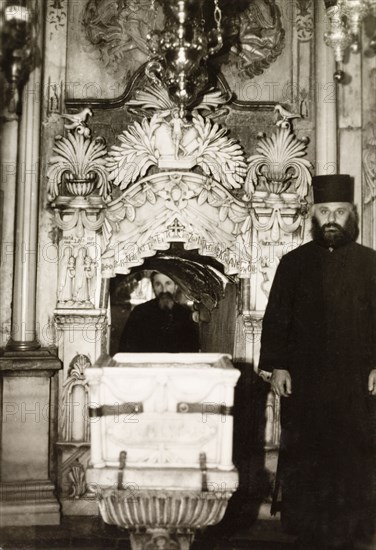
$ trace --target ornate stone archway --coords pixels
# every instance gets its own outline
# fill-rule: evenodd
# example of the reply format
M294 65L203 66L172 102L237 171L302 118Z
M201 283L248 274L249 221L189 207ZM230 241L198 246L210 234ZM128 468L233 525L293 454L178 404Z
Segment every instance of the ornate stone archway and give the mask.
M296 137L288 120L295 116L278 107L280 116L275 133L268 137L260 135L256 152L247 159L241 145L228 135L227 129L200 114L202 107L198 106L190 120L176 118L174 107L164 97L161 106L151 87L130 102L131 107L143 113L142 122L133 122L118 137L118 142L109 149L100 137L93 138L85 120L93 112L88 108L76 115L66 115L71 119L66 137L58 136L48 172L48 192L56 223L62 232L59 241L59 284L55 316L58 332L59 353L64 365L60 388L69 387L71 374L69 366L78 353L87 358L86 366L96 361L100 354L108 352L109 317L108 312L109 279L119 274L126 274L160 252L168 251L172 243L180 243L184 250L217 262L225 274L239 279L239 312L236 322L236 342L233 352L235 359L256 368L262 315L274 273L280 257L293 246L300 244L303 238L307 195L310 183L309 162L305 159L307 140ZM71 441L67 435L78 431L60 426L58 447L60 451L59 486L64 513L83 513L95 505L84 491L83 477L78 462L86 468L88 441ZM218 92L206 99L206 114L224 101ZM66 418L77 418L77 414L67 412ZM268 410L279 405L268 401ZM279 432L269 426L267 434ZM279 422L275 413L273 422ZM81 497L72 500L72 494Z
M213 257L222 265L226 274L248 277L251 259L246 250L243 227L247 227L250 214L247 203L237 199L220 184L209 177L191 172L170 171L158 173L142 179L124 192L121 197L108 205L104 227L105 243L102 258L102 277L110 277L117 273L128 273L132 267L142 265L145 258L152 256L158 251L168 250L172 242L181 242L186 250L197 250L203 256Z

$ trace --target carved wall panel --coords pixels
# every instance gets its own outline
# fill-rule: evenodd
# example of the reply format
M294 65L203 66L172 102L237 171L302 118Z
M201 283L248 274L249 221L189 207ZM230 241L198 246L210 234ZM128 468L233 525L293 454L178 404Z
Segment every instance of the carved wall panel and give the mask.
M64 371L61 392L61 396L57 444L59 465L58 480L59 491L62 499L65 512L74 510L71 504L82 498L88 499L85 477L85 471L88 464L90 447L89 434L89 423L88 408L89 404L87 383L85 377L85 369L91 366L89 358L84 355L76 355L72 360L68 369Z
M213 62L216 71L221 70L225 85L235 94L240 108L243 102L256 108L279 102L298 109L303 102L306 112L313 97L309 84L310 60L309 51L313 28L313 0L286 2L279 0L258 0L240 4L224 3L223 11L224 54L220 54ZM112 100L122 95L132 76L147 61L150 54L147 41L148 33L162 29L164 24L164 17L160 0L142 0L115 2L111 0L88 0L81 3L68 4L68 18L72 23L69 28L67 75L67 96L70 100L77 99L90 100L103 99ZM299 73L294 70L303 54L304 62ZM296 28L291 24L297 20Z
M71 513L80 513L86 496L84 477L87 444L87 424L78 422L71 400L86 404L85 367L108 346L106 305L108 296L108 277L127 273L161 251L168 251L172 243L181 244L186 252L216 260L226 274L239 277L251 290L242 298L240 323L245 341L240 346L251 369L256 369L262 316L276 267L281 255L303 241L306 197L310 184L310 163L306 158L308 139L296 137L290 122L296 116L279 106L275 109L279 118L271 136L259 135L257 150L247 159L239 143L228 135L227 128L215 123L195 110L191 121L181 118L165 97L162 111L156 98L157 90L150 88L132 101L132 109L145 112L145 104L150 109L142 120L129 125L119 136L120 145L115 144L107 149L101 137L93 139L85 121L91 113L89 109L68 118L66 137L58 137L48 172L48 188L51 205L55 211L55 222L62 232L59 242L60 260L55 318L61 339L60 354L65 366L61 384L63 412L60 426L61 486L64 508ZM255 441L263 439L267 447L276 447L279 435L279 403L270 395L264 405L255 400L254 420L260 418L254 432ZM146 440L152 431L159 444L142 456L129 455L133 461L181 461L183 456L166 457L160 454L164 439L180 431L173 421L165 433L156 433L152 424L139 436ZM116 457L120 449L125 427L110 426L110 439ZM216 452L211 447L212 433L206 429L197 436L206 441L209 459ZM218 94L209 99L214 106L222 101ZM168 400L166 395L160 395L161 406ZM78 356L76 341L83 339ZM127 430L135 431L129 423ZM235 359L239 352L235 346Z
M147 59L146 34L151 25L159 28L163 21L158 1L121 2L90 0L80 3L66 2L50 2L49 34L51 41L62 29L59 22L69 21L66 82L50 82L46 108L46 125L50 126L46 151L49 156L46 190L57 230L58 264L55 316L59 354L65 366L60 389L65 397L73 388L84 401L84 370L76 377L68 370L79 354L92 362L108 347L108 277L128 273L157 255L166 254L172 244L180 245L187 259L215 261L235 282L233 295L238 289L238 315L234 312L234 358L252 370L257 366L262 317L275 270L283 253L302 242L305 236L305 201L309 190L311 165L305 157L314 158L312 97L310 87L313 2L284 2L272 0L257 0L239 15L239 33L229 49L227 61L222 67L225 78L219 81L219 88L207 95L188 118L181 118L174 104L163 89L157 89L141 74L131 82L131 77ZM68 513L83 513L87 504L83 472L87 465L87 440L78 441L78 428L73 429L72 417L65 415L61 430L60 464L63 507ZM249 407L255 421L250 444L275 448L279 437L279 404L270 396ZM80 113L75 97L86 101L85 109ZM115 104L110 102L121 95L127 86L129 94ZM63 113L61 93L65 98L70 113ZM84 120L94 112L90 131ZM297 132L292 131L291 122L295 117ZM95 103L96 98L109 100L103 104ZM232 21L228 17L225 26L230 30ZM278 99L284 103L273 110ZM229 102L231 91L238 95Z

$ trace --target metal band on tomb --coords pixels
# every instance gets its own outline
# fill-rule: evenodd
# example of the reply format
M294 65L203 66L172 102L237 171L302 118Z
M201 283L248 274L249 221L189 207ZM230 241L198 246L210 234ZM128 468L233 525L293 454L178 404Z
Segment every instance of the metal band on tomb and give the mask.
M105 405L98 407L89 407L89 414L90 418L106 416L112 415L129 414L137 414L143 412L143 404L140 402L136 402L134 403L126 403L111 405Z
M181 402L177 404L177 412L185 414L186 413L214 414L216 414L223 416L233 416L233 407L227 406L223 404L209 403L191 403Z

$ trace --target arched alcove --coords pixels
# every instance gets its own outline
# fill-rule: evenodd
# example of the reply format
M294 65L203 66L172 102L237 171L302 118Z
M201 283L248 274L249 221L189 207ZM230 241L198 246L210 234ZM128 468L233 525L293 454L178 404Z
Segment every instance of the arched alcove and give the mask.
M129 316L131 309L139 303L139 299L131 296L133 288L138 281L146 282L152 271L156 270L172 278L177 284L181 295L177 299L182 303L190 302L194 320L199 324L200 344L200 351L205 352L213 351L233 354L234 345L235 327L239 281L237 277L225 275L223 267L215 258L202 256L197 250L185 250L181 242L171 242L170 248L165 251L159 251L153 256L146 259L142 265L131 269L130 275L118 275L111 281L109 289L111 316L111 329L110 354L116 353L120 336ZM145 301L154 296L150 291L150 282L149 288L141 291L141 301Z

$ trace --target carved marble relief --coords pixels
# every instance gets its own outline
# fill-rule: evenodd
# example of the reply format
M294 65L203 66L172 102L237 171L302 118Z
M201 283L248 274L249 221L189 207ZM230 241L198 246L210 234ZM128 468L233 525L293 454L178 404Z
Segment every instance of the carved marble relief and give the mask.
M298 39L303 42L311 40L313 36L314 27L313 0L296 0L297 8L297 16L296 20L297 32Z
M376 199L376 127L370 123L367 128L368 138L363 148L363 167L364 189L365 192L364 197L364 203L368 204Z
M74 357L68 370L67 377L63 384L62 395L62 411L60 427L60 439L63 441L89 441L88 397L88 387L85 378L85 369L92 365L88 357L84 355L78 355Z
M368 246L375 248L376 244L376 156L376 129L375 125L369 122L364 129L363 137L362 168L363 206L362 224L363 226L362 235L363 243Z
M65 498L77 500L83 497L87 491L85 476L85 472L88 464L90 447L88 407L89 403L87 382L85 378L85 369L92 365L87 355L77 354L72 360L67 370L65 379L62 384L61 401L59 407L59 439L57 445L59 452L59 487L61 495Z
M123 0L119 1L109 0L88 0L83 15L83 21L88 41L99 50L101 61L108 70L124 79L123 63L129 61L130 56L139 66L147 60L150 53L147 41L148 34L153 30L162 29L164 18L160 2L152 0Z
M150 120L144 119L141 125L136 122L120 135L121 146L113 146L109 153L110 158L107 163L110 179L123 190L140 176L144 176L150 167L154 165L161 169L190 169L196 166L200 166L205 174L209 175L229 189L239 188L244 177L246 166L241 146L232 139L226 137L227 129L207 121L197 113L193 117L191 123L179 117L177 110L155 113Z
M251 2L248 8L240 14L238 22L239 31L237 43L231 47L232 61L236 62L237 67L241 75L249 78L259 75L274 62L281 53L285 45L284 39L285 35L278 6L275 0L257 0Z
M295 192L300 199L304 199L308 193L311 177L309 170L312 166L310 162L302 157L306 155L306 147L308 142L308 138L299 139L292 133L290 123L286 121L285 126L279 125L277 132L268 138L263 134L258 134L258 139L257 154L248 158L249 169L245 183L245 189L248 194L253 195L257 185L262 182L266 189L273 195L279 195L285 192L293 185Z
M90 47L92 57L97 51L101 62L109 73L125 85L126 80L145 62L150 58L151 51L148 41L148 35L163 29L165 20L161 0L123 0L119 3L112 0L88 0L82 14L82 22L85 29L87 42ZM256 0L249 3L249 7L238 6L224 7L223 13L224 45L223 51L230 52L228 62L236 68L237 73L247 78L252 78L263 73L280 55L285 45L285 36L279 8L275 0Z
M58 136L55 139L54 155L50 160L47 176L48 180L48 193L50 201L56 199L59 195L72 197L84 197L92 194L95 189L96 194L106 199L109 192L109 187L105 165L106 146L103 139L99 137L90 139L90 131L85 122L87 117L92 115L92 110L87 108L77 115L61 115L69 120L70 124L65 124L65 128L70 131L66 137Z
M85 469L82 463L77 459L76 459L70 467L68 475L68 478L70 485L69 497L77 499L85 495L87 489L86 485L85 476Z
M79 244L72 246L72 241L65 238L61 244L62 254L62 258L59 267L58 304L58 308L65 307L77 307L94 308L97 271L96 251L89 246L83 246ZM63 245L68 242L68 247Z
M247 362L257 365L260 324L278 261L291 245L301 241L305 219L306 197L310 184L310 164L306 158L308 139L297 139L290 121L299 116L277 105L276 131L269 137L260 134L256 151L247 159L240 143L228 133L228 129L213 120L211 115L223 107L227 99L217 91L207 94L188 117L181 117L166 93L154 83L136 92L126 106L137 119L122 130L116 143L107 149L103 139L93 137L85 121L92 111L88 108L79 114L64 115L66 135L57 137L47 174L50 205L54 209L56 223L62 232L59 244L59 277L56 318L63 335L62 354L67 367L62 382L64 412L59 429L61 458L68 500L79 500L86 490L84 475L88 442L86 424L75 420L75 411L67 405L72 398L85 403L86 395L85 369L88 357L98 357L102 339L106 343L106 319L105 280L118 274L126 274L152 256L169 250L172 243L181 243L185 250L217 260L223 267L224 274L237 276L250 283L249 297L242 307ZM110 460L117 460L126 430L133 438L135 433L144 441L155 441L139 453L130 447L130 459L139 464L178 464L188 459L179 420L171 419L162 431L150 422L142 430L131 423L109 426ZM275 445L279 436L278 404L269 396L266 409L257 413L263 418L263 436L269 446ZM202 423L202 429L193 431L200 444L204 443L210 459L216 460L215 426ZM77 335L90 318L93 333L83 339L84 350L78 355L70 341L70 328ZM172 455L165 452L164 443L172 438L179 442L182 451ZM170 399L165 384L161 383L158 403L162 405Z
M240 144L228 136L228 130L200 115L200 110L209 112L218 105L223 104L223 97L217 93L208 94L193 112L192 120L182 119L167 97L154 85L128 103L132 110L149 111L140 123L135 121L119 136L120 146L114 145L109 151L107 165L110 181L123 192L117 200L109 203L103 228L105 247L102 265L102 276L114 276L115 272L127 274L132 266L142 264L144 258L154 254L158 250L167 250L172 241L183 242L186 249L198 249L202 254L214 257L224 264L227 273L237 273L245 269L240 251L242 241L236 246L236 235L241 234L241 228L248 215L247 203L237 199L230 192L242 187L247 169L244 153ZM152 167L159 170L155 174L147 175Z

